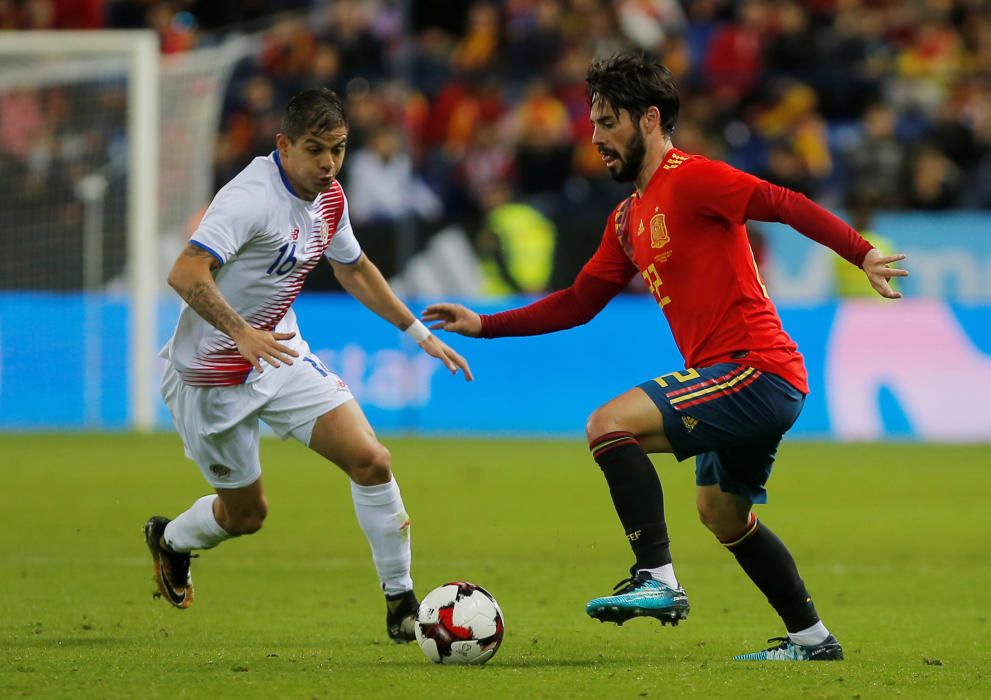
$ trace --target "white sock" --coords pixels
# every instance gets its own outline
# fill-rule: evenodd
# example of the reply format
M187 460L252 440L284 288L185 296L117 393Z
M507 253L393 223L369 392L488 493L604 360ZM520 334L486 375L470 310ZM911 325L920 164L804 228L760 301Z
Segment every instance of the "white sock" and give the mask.
M219 497L214 494L200 498L187 510L168 523L164 532L164 538L167 545L176 552L188 552L195 549L209 549L232 537L216 520L213 511L213 503Z
M678 589L679 585L674 572L673 562L656 568L642 569L638 570L649 574L653 579L661 582L673 589Z
M819 622L803 630L794 633L788 632L789 639L796 644L803 646L814 646L822 643L830 634L828 630L820 620Z
M352 498L357 519L370 544L374 564L385 595L393 595L413 589L413 582L410 575L411 560L410 524L397 483L394 479L384 485L361 486L351 481Z

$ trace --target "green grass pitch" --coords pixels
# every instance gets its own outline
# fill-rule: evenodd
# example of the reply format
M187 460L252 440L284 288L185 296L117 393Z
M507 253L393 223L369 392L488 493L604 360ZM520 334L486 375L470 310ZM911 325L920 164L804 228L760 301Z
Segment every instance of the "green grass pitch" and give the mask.
M637 619L620 628L588 620L582 610L587 599L605 592L623 575L630 557L603 480L581 441L386 439L413 523L414 576L420 595L448 580L473 580L493 592L506 613L506 638L497 656L485 667L440 667L429 663L415 645L395 646L384 637L384 608L365 541L356 525L344 475L294 443L265 440L261 447L271 514L260 534L226 543L194 560L195 604L184 612L152 598L151 565L139 531L148 515L175 515L208 490L174 435L11 435L0 437L0 563L0 697L131 698L717 698L991 698L991 446L785 444L770 484L770 503L757 512L789 544L825 621L844 644L848 661L836 664L779 664L731 662L731 655L764 647L765 638L784 632L774 613L736 565L698 522L694 511L692 465L659 456L677 571L693 606L688 620L676 629Z

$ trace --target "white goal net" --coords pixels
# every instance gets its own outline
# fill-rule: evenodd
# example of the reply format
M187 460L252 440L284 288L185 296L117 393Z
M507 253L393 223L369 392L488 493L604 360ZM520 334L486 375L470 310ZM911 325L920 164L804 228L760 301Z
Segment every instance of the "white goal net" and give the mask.
M0 275L0 426L33 428L71 425L149 429L155 424L157 348L161 335L156 312L169 263L180 245L184 225L212 196L212 160L221 104L233 65L250 51L250 40L231 41L219 47L162 58L154 32L5 32L0 42Z

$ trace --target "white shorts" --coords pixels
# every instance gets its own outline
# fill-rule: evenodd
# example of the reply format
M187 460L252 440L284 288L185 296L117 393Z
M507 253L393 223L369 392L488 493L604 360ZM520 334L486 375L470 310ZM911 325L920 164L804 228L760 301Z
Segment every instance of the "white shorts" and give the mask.
M195 462L208 482L216 488L239 488L255 482L261 474L259 454L259 418L284 440L291 436L308 447L316 419L354 397L345 382L328 370L316 356L306 351L293 361L293 365L284 365L277 368L266 366L265 371L252 382L231 387L196 387L185 385L171 364L167 365L161 387L161 394L172 415L175 426L184 443L186 456Z

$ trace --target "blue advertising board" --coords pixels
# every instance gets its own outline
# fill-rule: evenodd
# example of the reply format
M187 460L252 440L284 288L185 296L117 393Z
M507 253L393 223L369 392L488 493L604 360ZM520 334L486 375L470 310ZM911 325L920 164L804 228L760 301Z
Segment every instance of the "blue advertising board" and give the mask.
M898 282L906 298L942 299L966 303L991 303L991 213L971 212L952 212L935 214L916 212L877 213L872 222L872 229L886 239L896 251L908 255L905 265L911 272L909 277ZM831 301L835 295L835 267L846 264L831 251L782 224L751 223L765 237L767 254L761 265L763 275L775 301L787 304Z
M642 381L683 367L661 313L649 298L620 296L586 326L546 336L487 340L445 336L445 340L468 359L477 378L471 383L449 375L440 364L417 349L401 334L346 295L308 294L294 304L302 331L313 351L348 383L377 431L472 435L581 435L589 413L604 402ZM924 299L908 299L897 302L861 301L780 307L783 323L805 356L812 391L792 436L849 440L910 439L945 441L991 441L991 304L963 305ZM128 429L127 302L119 298L17 293L0 296L0 429ZM166 300L161 306L160 338L170 335L178 304ZM167 411L160 405L157 423L163 430L172 427ZM476 309L493 312L525 300L509 300Z

